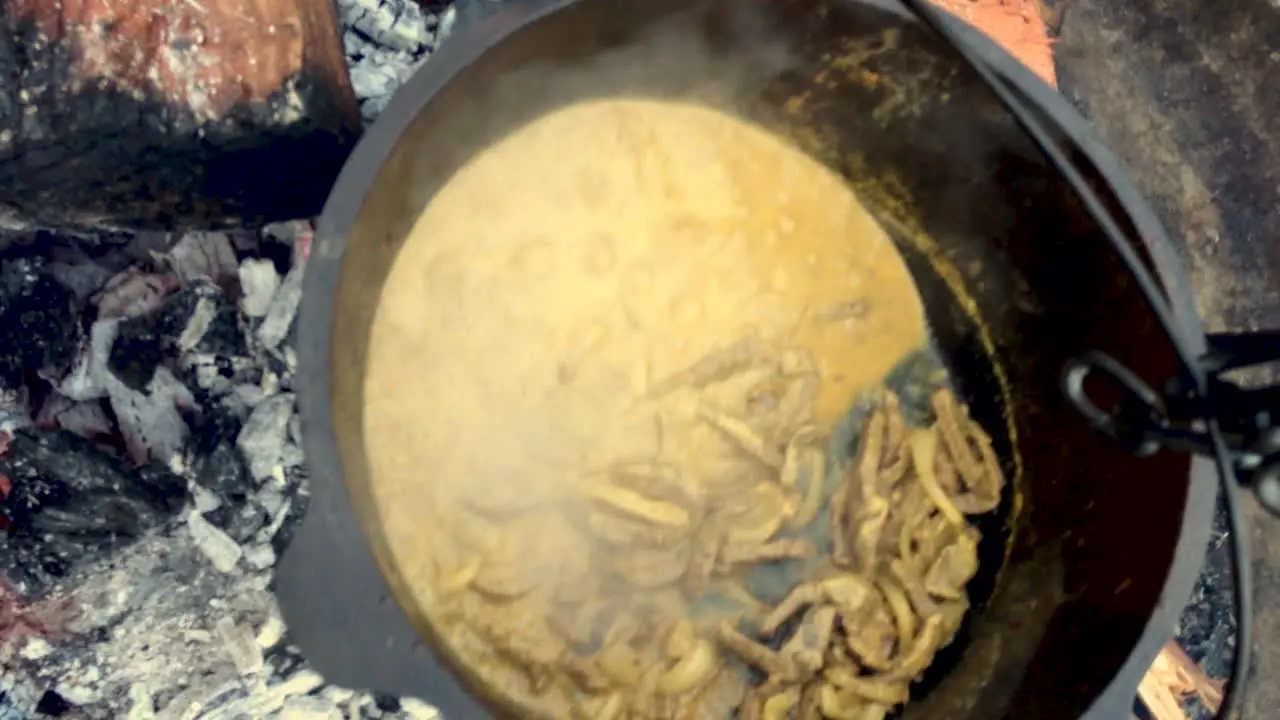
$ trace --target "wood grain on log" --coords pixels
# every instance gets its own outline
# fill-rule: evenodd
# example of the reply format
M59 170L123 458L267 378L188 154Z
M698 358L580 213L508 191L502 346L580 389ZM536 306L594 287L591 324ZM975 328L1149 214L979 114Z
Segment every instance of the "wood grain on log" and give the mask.
M162 229L247 225L317 214L360 129L359 111L346 73L334 0L0 0L0 224L82 228L109 227Z

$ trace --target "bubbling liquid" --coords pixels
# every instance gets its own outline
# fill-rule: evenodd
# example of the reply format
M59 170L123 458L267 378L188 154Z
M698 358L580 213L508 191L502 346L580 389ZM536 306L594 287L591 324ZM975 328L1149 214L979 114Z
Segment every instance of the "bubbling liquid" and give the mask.
M922 303L898 251L839 176L774 135L739 118L695 104L641 99L610 99L570 105L533 121L478 154L449 180L418 218L389 275L374 324L365 387L364 434L375 502L393 560L450 655L482 684L530 712L554 717L667 716L723 717L742 701L749 675L716 635L723 625L762 611L746 580L758 567L783 568L790 584L832 565L826 510L847 450L831 440L856 398L875 397L892 368L927 346Z

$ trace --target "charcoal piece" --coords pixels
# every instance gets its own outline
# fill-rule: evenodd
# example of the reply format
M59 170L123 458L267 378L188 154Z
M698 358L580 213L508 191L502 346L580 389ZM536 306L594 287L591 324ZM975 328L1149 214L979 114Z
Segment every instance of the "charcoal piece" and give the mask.
M278 225L270 225L264 228L260 241L258 256L263 259L271 261L279 277L285 277L292 267L294 258L294 240L287 232L274 232L272 229L282 227Z
M247 259L238 268L238 276L242 294L240 302L241 309L247 317L258 318L265 316L271 301L279 285L280 278L272 261L265 259Z
M264 653L264 666L269 669L271 677L285 678L291 676L307 665L305 660L295 647L285 644L280 644Z
M9 492L0 502L0 517L8 527L0 565L35 585L46 584L51 578L65 575L75 563L92 560L105 550L121 547L142 533L167 521L187 501L184 481L160 467L127 468L120 460L98 449L92 442L68 432L21 429L14 433L7 452L0 457L0 473L9 479Z
M193 352L183 356L179 369L180 375L184 382L195 389L202 404L231 403L243 408L253 404L247 396L241 396L239 387L252 387L258 389L262 379L263 369L259 363L247 357L217 355ZM227 399L234 395L234 400Z
M80 262L54 262L49 264L49 270L57 280L70 289L81 302L86 301L104 285L111 275L111 271L96 262L88 261Z
M47 370L60 377L68 370L76 355L79 339L79 304L73 291L64 285L36 258L10 258L0 259L0 388L16 389L40 370Z
M141 525L153 525L164 517L176 511L186 499L185 482L167 470L153 465L129 469L118 459L100 450L91 441L68 432L19 429L13 433L8 450L0 459L0 472L7 476L12 487L1 505L16 531L22 528L19 518L33 517L44 511L76 502L87 502L95 499L103 502L120 501L137 508Z
M284 278L273 297L258 331L259 340L266 348L276 348L288 335L293 325L301 299L305 267L305 263L298 263Z
M57 392L73 400L84 402L100 399L109 396L107 386L114 381L107 366L111 349L118 331L119 319L109 319L95 321L89 329L89 339L79 354L71 371L56 388Z
M232 573L242 556L244 550L232 538L212 524L202 514L193 512L187 518L187 529L196 546L206 557L215 568L224 573Z
M287 442L284 447L281 457L281 464L287 470L293 468L301 467L305 461L305 455L301 446L292 442Z
M217 508L205 513L205 519L239 544L243 545L249 542L262 528L266 526L269 519L267 512L258 505L250 503L239 505L224 504Z
M375 705L380 711L390 713L399 712L401 708L400 700L393 695L381 692L375 692L373 695Z
M144 392L154 377L156 369L163 359L161 339L156 331L154 321L147 317L131 317L120 322L115 341L112 345L108 361L108 367L114 376L130 388L138 392Z
M198 700L200 705L210 710L224 709L233 703L243 700L248 697L248 691L241 682L233 680L216 687L208 694ZM239 713L234 713L231 717L239 717Z
M282 460L288 433L288 426L294 411L294 394L282 393L263 400L256 406L237 438L237 446L244 458L253 479L262 481L269 477Z
M225 357L242 356L248 354L245 339L240 330L236 306L228 300L218 287L209 282L197 281L170 297L161 308L157 322L157 331L165 340L171 351L177 351L179 341L198 332L198 337L188 339L191 343L190 347L179 348L183 352L193 351ZM207 304L213 304L212 317L202 323L204 328L193 328L192 323L202 299Z
M145 393L136 392L118 382L108 383L107 392L130 458L137 465L155 461L167 463L182 450L188 433L182 411L191 409L195 401L189 390L164 366L159 366Z
M222 444L233 444L243 424L241 416L221 403L207 403L201 405L199 411L191 414L186 420L190 430L189 440L191 452L198 458L211 454Z
M36 706L36 713L49 717L62 717L68 713L73 707L71 703L55 691L51 690L47 690L41 697Z
M186 233L173 247L168 254L169 264L177 275L187 284L199 278L206 278L220 284L235 276L237 269L237 260L228 234L221 232L207 232L198 231Z
M243 503L252 489L250 478L241 456L229 442L223 442L208 454L197 458L193 467L196 481L203 487L218 495L221 499L236 504Z
M281 717L291 720L331 720L344 717L342 711L329 699L320 695L295 695L287 698L284 702Z
M69 404L73 402L60 395L55 395L56 403L46 401L45 408L55 403L58 408L50 423L45 426L60 428L89 439L108 438L114 435L116 427L114 422L109 419L102 403L98 400ZM41 413L45 412L43 407Z
M0 85L0 217L15 225L95 229L103 226L164 230L244 226L317 215L360 129L359 111L345 67L333 0L229 0L173 3L156 1L77 3L13 0L0 4L0 75L9 80Z
M135 485L148 498L150 503L164 513L175 514L184 506L189 496L185 481L165 467L153 463L133 468L131 472Z
M279 555L283 554L291 542L295 532L305 516L309 503L310 496L305 492L297 492L287 507L284 517L279 519L279 528L271 539L271 545L274 551Z
M1191 659L1195 661L1212 677L1227 677L1230 673L1229 662L1233 653L1237 618L1232 601L1235 578L1229 538L1229 525L1225 508L1220 501L1215 516L1214 525L1203 568L1177 626L1177 640Z

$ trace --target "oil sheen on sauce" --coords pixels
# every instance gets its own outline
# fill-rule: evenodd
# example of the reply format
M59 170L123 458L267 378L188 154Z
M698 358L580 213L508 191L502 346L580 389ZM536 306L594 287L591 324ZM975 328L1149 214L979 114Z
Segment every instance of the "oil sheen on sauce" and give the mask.
M627 459L662 458L679 466L687 482L713 484L746 468L740 452L696 415L699 401L734 410L748 381L731 378L698 391L679 389L651 398L653 388L715 350L750 336L778 351L796 347L811 352L821 374L816 420L828 428L844 416L859 393L877 387L898 361L925 346L926 330L920 298L893 244L837 175L767 131L727 114L693 104L616 98L568 106L526 125L478 154L452 177L422 213L394 264L375 319L365 386L365 434L374 496L389 547L407 586L455 654L506 691L527 695L527 681L502 667L457 617L474 598L452 587L480 567L511 565L515 581L537 586L520 603L529 616L545 615L557 582L573 582L582 574L589 542L565 514L583 478L593 469ZM544 713L567 718L571 693L555 687L530 702Z

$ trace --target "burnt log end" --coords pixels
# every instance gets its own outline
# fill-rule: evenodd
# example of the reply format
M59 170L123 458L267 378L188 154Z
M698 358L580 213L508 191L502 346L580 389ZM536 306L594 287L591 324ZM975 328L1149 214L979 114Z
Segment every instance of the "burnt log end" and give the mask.
M317 214L360 129L359 111L346 70L334 0L0 0L0 226L18 229L33 226L79 229L181 229L254 225Z

